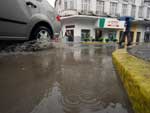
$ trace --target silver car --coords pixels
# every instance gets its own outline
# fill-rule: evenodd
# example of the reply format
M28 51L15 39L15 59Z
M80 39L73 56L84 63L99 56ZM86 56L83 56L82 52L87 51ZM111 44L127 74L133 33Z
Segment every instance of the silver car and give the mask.
M59 35L60 29L60 19L57 15L54 9L46 0L0 0L0 40L31 40L36 39L47 38L51 39Z

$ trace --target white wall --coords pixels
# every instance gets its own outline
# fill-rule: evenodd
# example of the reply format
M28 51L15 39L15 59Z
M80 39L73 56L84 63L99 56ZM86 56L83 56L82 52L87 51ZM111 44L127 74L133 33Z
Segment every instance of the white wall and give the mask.
M137 32L141 32L140 42L144 42L144 38L145 30L145 26L139 25L137 28Z
M62 32L63 30L63 37L65 35L65 31L68 30L74 30L74 42L80 42L81 40L81 30L84 29L89 29L90 31L90 36L94 38L95 38L95 22L97 21L93 22L92 20L92 22L89 20L77 20L73 21L70 19L69 21L65 20L67 21L63 21ZM67 29L69 28L65 29L67 28L65 27L69 25L75 25L75 28L71 28Z

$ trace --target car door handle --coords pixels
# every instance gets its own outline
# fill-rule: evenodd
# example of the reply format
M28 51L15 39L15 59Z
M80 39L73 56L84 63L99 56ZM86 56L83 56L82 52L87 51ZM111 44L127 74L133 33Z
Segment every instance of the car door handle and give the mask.
M27 1L26 4L27 6L31 6L35 8L37 8L37 6L33 3L29 1Z

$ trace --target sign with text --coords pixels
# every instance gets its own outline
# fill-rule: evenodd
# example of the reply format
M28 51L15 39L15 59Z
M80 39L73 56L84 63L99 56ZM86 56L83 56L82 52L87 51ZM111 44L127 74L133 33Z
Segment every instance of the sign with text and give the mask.
M99 21L99 27L102 28L106 28L119 29L124 29L125 27L125 21L120 21L116 19L108 18L100 18Z

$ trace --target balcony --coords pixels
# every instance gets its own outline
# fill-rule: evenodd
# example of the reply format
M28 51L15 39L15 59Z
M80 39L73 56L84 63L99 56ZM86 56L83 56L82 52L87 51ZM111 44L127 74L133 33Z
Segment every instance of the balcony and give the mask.
M60 15L61 16L67 16L78 15L78 13L76 9L65 9L67 10L63 10Z

